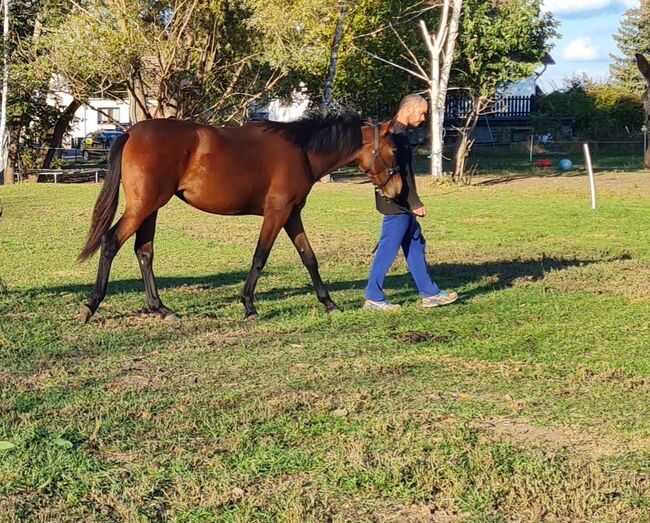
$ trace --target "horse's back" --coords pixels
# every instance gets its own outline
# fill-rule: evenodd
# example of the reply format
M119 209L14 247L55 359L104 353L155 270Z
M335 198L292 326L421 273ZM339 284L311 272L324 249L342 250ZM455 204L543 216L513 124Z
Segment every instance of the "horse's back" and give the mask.
M254 123L239 127L217 127L170 119L166 120L150 120L138 123L129 130L129 139L124 149L123 166L127 166L130 174L123 177L123 183L137 185L137 192L159 193L157 200L164 200L163 205L174 193L191 205L207 212L219 214L263 214L267 197L270 193L286 199L299 198L309 190L310 182L305 178L303 156L300 150L276 134L267 130L264 124Z

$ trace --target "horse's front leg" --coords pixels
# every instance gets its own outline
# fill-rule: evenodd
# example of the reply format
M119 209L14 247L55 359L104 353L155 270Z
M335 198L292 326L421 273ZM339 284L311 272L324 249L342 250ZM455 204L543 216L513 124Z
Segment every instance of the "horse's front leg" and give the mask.
M309 242L305 232L301 217L301 209L295 209L290 216L285 225L285 230L298 252L311 277L318 300L324 305L328 314L339 310L332 300L322 281L318 268L318 262Z
M292 206L285 206L287 207L269 209L265 214L260 234L250 270L246 279L244 287L241 295L241 300L245 308L245 319L248 321L254 321L259 317L253 303L255 287L260 274L266 263L271 249L280 230L284 225L288 218L292 210Z

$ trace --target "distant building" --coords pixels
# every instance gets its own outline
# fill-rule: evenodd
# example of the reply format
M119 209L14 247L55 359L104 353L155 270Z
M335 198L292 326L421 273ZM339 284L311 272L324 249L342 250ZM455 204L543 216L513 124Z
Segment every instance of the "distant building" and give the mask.
M310 99L306 91L305 85L301 83L299 89L292 92L290 101L275 98L265 105L251 107L251 120L268 120L282 122L294 121L302 117L308 108L310 103Z
M65 145L70 146L77 146L82 139L90 133L100 130L115 130L130 126L129 105L126 101L120 101L98 98L90 98L88 106L83 105L76 111L69 135L66 139ZM73 100L71 95L64 93L58 93L51 99L51 103L60 107L65 107Z
M537 82L548 66L556 63L547 52L542 61L542 69L526 78L511 84L499 90L494 104L489 114L481 116L472 134L472 138L478 143L489 144L516 143L528 140L533 131L531 116L535 109L535 98L542 92ZM472 101L461 91L448 95L446 103L445 125L450 140L455 134L454 128L462 125L465 116L471 107Z

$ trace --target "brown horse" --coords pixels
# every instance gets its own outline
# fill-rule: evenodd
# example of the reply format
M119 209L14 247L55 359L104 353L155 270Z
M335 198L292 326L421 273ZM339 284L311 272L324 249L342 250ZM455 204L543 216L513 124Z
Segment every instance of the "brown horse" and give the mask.
M174 195L196 208L210 213L226 215L262 215L263 222L252 264L241 295L246 319L257 319L257 313L253 303L254 288L280 229L284 228L297 250L312 279L316 294L329 313L338 310L320 278L316 258L306 237L301 218L301 211L313 184L323 176L352 161L366 172L378 191L388 198L395 198L403 188L401 176L395 176L394 147L389 134L390 121L377 125L352 116L307 119L292 123L258 122L235 128L220 128L175 120L149 120L137 124L115 140L109 154L107 176L94 208L90 231L85 245L79 256L81 262L101 248L97 278L88 303L82 306L81 318L85 323L95 313L105 295L112 260L126 240L135 233L135 251L142 275L150 309L166 319L176 319L176 314L163 305L158 294L152 269L154 237L157 213ZM123 216L111 227L117 208L120 180L124 189L126 204Z

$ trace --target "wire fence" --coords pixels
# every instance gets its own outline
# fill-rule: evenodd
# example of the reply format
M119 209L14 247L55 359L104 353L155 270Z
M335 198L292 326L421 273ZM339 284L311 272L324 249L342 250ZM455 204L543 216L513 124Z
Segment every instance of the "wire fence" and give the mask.
M515 165L520 169L526 169L528 165L534 165L537 160L548 160L553 166L561 159L569 159L575 164L581 164L583 160L583 144L587 142L596 165L609 168L632 168L641 166L646 146L644 136L637 136L630 140L611 141L575 140L555 140L542 136L532 136L529 140L515 143L475 143L470 156L468 166L476 165L495 170L509 170ZM19 183L24 181L61 183L98 182L104 177L109 148L57 148L49 169L40 169L37 161L38 149L34 147L21 148L21 159L15 173L15 181ZM426 136L414 135L411 141L417 156L423 161L430 152L430 146ZM454 155L454 144L446 143L442 153L448 165ZM352 174L357 169L342 169L348 174Z
M583 145L587 143L593 155L622 156L643 156L645 151L645 144L643 140L623 141L594 141L590 140L550 141L528 140L530 141L506 144L493 144L475 143L472 150L474 154L485 156L527 157L531 161L538 157L551 156L549 157L582 155ZM444 148L449 151L453 151L453 144Z

